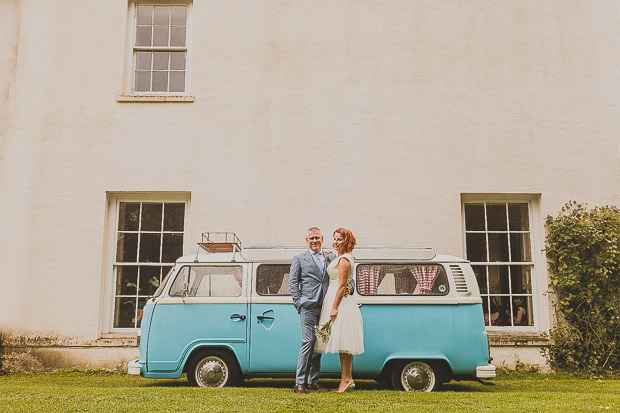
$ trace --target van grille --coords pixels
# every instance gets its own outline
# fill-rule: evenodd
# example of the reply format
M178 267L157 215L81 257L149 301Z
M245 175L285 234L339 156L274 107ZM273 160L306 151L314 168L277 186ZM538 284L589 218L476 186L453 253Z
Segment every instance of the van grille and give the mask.
M458 265L450 265L450 268L454 277L454 279L456 287L456 291L460 293L466 293L468 292L466 280L464 276L464 274L460 266Z

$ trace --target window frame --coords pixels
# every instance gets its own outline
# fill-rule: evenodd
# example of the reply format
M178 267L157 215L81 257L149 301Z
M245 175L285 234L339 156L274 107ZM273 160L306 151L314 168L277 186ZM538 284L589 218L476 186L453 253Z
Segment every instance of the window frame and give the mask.
M174 202L185 204L185 208L182 255L190 254L189 237L190 219L190 194L185 192L107 192L107 199L108 212L106 216L105 232L106 237L105 250L105 262L102 279L102 307L100 319L100 328L101 334L120 334L129 333L134 334L140 328L118 328L114 327L114 317L116 294L116 251L118 228L118 216L121 202L166 203ZM137 262L126 264L139 266L144 264ZM162 266L162 263L152 263L153 266ZM162 274L162 279L167 274Z
M546 299L548 280L546 268L542 268L545 261L544 254L542 250L544 231L539 230L543 227L539 212L540 194L494 194L461 194L461 208L462 240L463 256L467 258L467 233L504 233L509 234L513 232L508 226L506 231L489 231L486 222L486 212L485 216L485 231L471 231L466 229L465 210L465 204L485 204L485 212L487 204L510 203L522 203L527 204L528 210L531 261L470 262L472 267L481 266L519 266L530 269L530 276L532 304L532 317L533 325L529 326L485 326L486 330L492 332L536 332L548 330L550 326L548 303ZM500 296L511 297L509 301L512 309L512 297L523 295L513 292L506 294L492 294L488 291L480 296L483 300L491 296ZM489 246L487 242L486 246L487 260L489 259L488 252ZM487 287L488 289L488 273L487 275Z
M148 1L135 0L137 1L130 1L127 14L126 42L126 46L122 93L117 96L117 101L123 102L147 101L152 102L194 102L194 97L191 93L191 71L192 41L191 30L192 32L193 1L189 0L170 0ZM185 92L135 91L136 50L145 50L178 51L182 50L186 52L185 71ZM187 6L186 39L185 47L176 47L170 46L162 47L148 46L150 47L136 46L137 6Z

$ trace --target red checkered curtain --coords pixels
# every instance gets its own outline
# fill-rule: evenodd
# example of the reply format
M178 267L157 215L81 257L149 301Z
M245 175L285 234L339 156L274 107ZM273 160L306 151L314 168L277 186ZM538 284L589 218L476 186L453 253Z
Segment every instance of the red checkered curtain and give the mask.
M436 280L440 272L440 268L436 266L421 265L411 268L411 272L414 277L418 283L420 287L419 292L420 295L427 295L431 294L432 287Z
M360 294L367 295L376 295L377 293L379 283L380 267L376 266L365 265L359 267L357 278L357 284L358 290Z

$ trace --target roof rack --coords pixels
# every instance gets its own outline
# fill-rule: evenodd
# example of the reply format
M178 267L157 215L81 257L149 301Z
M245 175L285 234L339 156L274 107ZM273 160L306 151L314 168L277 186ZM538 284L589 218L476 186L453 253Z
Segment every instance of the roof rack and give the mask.
M241 251L241 241L234 232L202 232L202 241L197 243L199 247L209 253L214 253L239 252Z

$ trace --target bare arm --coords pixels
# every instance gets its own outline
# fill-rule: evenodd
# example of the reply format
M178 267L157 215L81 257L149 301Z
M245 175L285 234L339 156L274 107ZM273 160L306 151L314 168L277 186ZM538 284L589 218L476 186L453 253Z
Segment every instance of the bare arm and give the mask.
M345 294L345 290L349 287L348 278L351 266L350 261L346 258L340 260L338 264L339 274L339 284L334 302L333 307L330 313L330 318L333 322L336 318L338 314L338 307L343 298Z
M518 307L516 316L514 322L515 325L520 325L524 316L526 311L525 310L523 307Z

